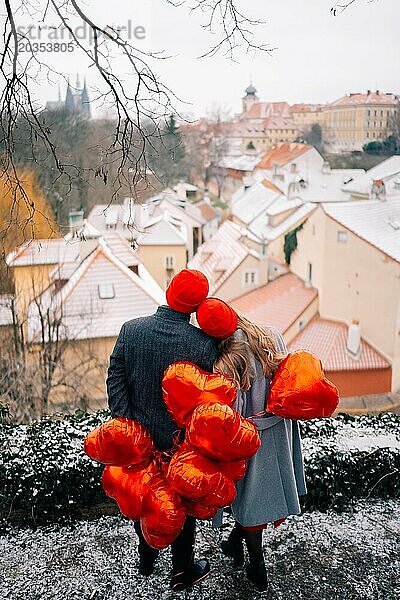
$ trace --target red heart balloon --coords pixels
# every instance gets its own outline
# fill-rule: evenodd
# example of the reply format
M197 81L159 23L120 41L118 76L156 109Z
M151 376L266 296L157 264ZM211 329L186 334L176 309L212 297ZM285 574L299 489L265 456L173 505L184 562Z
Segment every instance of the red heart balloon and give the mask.
M304 350L300 350L290 354L282 360L272 380L266 407L267 412L289 419L311 419L331 416L337 407L339 400L339 394L336 386L325 377L320 360L310 352Z
M201 454L187 443L183 443L173 456L170 462L167 473L167 478L173 488L178 493L184 498L191 501L198 501L217 490L222 484L224 477L218 464Z
M106 495L116 500L122 514L126 517L135 521L140 519L143 497L148 484L152 478L158 471L156 464L153 460L150 464L131 467L106 466L102 475L101 482Z
M192 415L186 434L187 440L203 454L214 460L225 462L247 459L254 455L258 450L261 444L258 432L255 426L230 407L219 403L197 405Z
M163 395L168 409L172 417L179 427L185 428L195 407L202 403L217 402L231 406L235 400L236 394L236 389L231 380L223 375L210 373L203 371L193 364L185 362L171 364L165 371L162 383Z
M143 462L147 459L151 459L154 453L154 445L149 432L139 422L132 419L119 417L105 422L88 434L84 442L84 450L92 459L104 464L120 466L126 466Z
M163 549L172 543L179 534L184 524L186 516L186 510L182 500L178 494L174 491L168 482L161 474L157 474L151 480L144 495L142 505L142 511L140 521L142 531L147 543L152 547L158 549Z

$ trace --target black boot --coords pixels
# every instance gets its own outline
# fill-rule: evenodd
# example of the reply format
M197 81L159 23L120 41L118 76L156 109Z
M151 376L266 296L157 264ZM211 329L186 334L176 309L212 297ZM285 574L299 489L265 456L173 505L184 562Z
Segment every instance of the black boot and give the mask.
M154 569L154 564L158 556L159 551L149 546L145 540L142 532L140 526L140 522L135 522L134 527L139 539L138 549L139 557L139 567L138 569L140 574L145 576L149 576L153 573Z
M266 567L265 566L262 547L262 530L244 530L244 537L250 560L250 564L246 566L247 578L256 586L259 591L265 591L268 587Z
M188 570L179 572L173 574L170 582L170 586L173 591L179 592L191 587L205 578L210 573L210 565L207 559L201 559L200 561L194 562Z
M239 567L244 564L243 534L242 530L239 526L235 525L230 534L227 540L222 541L220 546L223 553L226 556L233 558L235 566Z
M259 563L255 564L250 563L246 568L247 578L256 586L259 591L263 591L267 590L268 586L268 582L266 569L265 564L263 558Z

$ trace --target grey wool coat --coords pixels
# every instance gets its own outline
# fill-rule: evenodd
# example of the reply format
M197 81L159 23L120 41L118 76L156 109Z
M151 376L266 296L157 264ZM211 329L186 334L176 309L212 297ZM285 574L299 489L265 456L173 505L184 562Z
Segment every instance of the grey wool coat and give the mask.
M259 431L261 442L260 450L249 461L244 479L237 483L237 494L231 508L235 519L241 526L250 527L265 524L301 512L299 498L306 493L306 488L299 427L298 422L267 414L251 419ZM261 366L249 350L249 358L256 375L250 389L245 392L239 390L234 408L244 417L251 417L264 411L271 381L263 375ZM287 353L285 344L279 332L274 330L280 351ZM214 520L214 526L220 526L221 514ZM233 335L243 337L244 333L238 329Z

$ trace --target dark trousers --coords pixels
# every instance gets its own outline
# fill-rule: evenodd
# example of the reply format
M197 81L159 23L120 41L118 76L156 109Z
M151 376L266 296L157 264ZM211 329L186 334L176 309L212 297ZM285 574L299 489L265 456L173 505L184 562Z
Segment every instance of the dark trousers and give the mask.
M187 516L183 527L180 533L171 546L172 554L172 561L173 573L177 573L189 570L193 564L194 560L195 530L196 521L194 517ZM134 522L134 527L139 539L139 556L153 561L158 555L159 551L148 545L144 538L139 522Z

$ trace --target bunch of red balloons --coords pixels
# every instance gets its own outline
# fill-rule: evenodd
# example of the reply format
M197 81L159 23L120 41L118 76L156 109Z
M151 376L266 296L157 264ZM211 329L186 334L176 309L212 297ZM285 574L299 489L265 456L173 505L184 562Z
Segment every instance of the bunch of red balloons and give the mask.
M219 374L211 374L203 371L191 363L183 362L170 365L165 372L162 384L164 400L177 426L186 430L184 439L170 458L156 451L149 432L137 421L125 418L118 418L108 421L90 433L85 440L84 449L91 458L106 465L102 477L102 483L105 493L116 500L123 515L140 523L145 539L154 548L161 549L171 544L182 529L187 514L204 520L213 517L218 509L231 504L236 494L234 483L245 476L246 460L255 454L260 446L260 438L254 425L239 415L232 407L236 394L236 388L228 378Z

